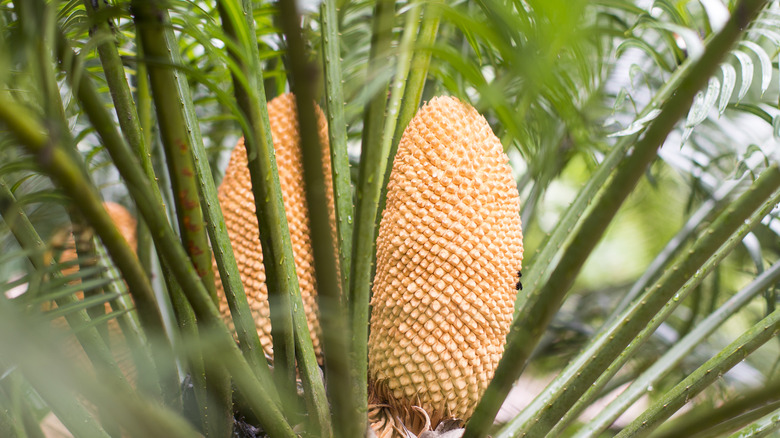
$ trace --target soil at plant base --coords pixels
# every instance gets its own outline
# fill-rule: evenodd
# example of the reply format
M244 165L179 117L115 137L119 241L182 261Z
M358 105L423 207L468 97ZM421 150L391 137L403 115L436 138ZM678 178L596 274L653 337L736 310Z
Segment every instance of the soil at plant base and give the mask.
M237 415L234 418L233 435L232 433L233 438L267 438L268 436L262 429L246 422L245 417Z

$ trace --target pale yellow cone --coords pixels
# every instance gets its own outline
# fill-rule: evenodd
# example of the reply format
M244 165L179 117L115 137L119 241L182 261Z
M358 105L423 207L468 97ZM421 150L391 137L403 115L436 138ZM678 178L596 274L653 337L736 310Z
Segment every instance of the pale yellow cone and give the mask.
M406 423L421 423L420 408L426 412L433 428L440 420L449 418L468 419L492 377L502 353L512 317L523 253L519 195L502 145L485 120L475 109L452 97L438 97L422 107L405 130L395 157L387 190L387 205L382 217L377 242L377 267L373 290L369 348L369 377L374 404L388 404Z
M137 377L137 371L131 357L131 352L126 343L117 319L111 319L107 322L108 334L108 346L122 373L131 384L135 384ZM119 204L106 201L103 205L120 232L133 250L137 250L136 225L136 220L128 210ZM61 263L72 261L78 258L73 230L67 229L62 231L54 239L58 246L62 247L63 251L59 258ZM66 349L72 359L82 367L91 368L91 363L80 344L75 337L69 337ZM52 321L53 326L67 330L68 325L63 316ZM87 230L83 233L78 233L80 238L90 239L94 236L91 230ZM63 275L70 275L77 271L79 266L74 266L62 271ZM112 310L107 302L104 307L107 313ZM79 293L79 299L83 298L83 293Z
M285 94L274 99L267 105L277 165L301 293L316 354L321 357L319 337L320 328L317 312L313 254L311 243L309 223L304 187L302 157L294 94ZM245 146L242 138L232 153L224 178L219 188L218 195L242 280L253 315L261 342L266 354L272 356L271 326L262 251ZM325 172L332 227L335 227L327 123L320 108L316 106L320 141L323 148L323 166ZM217 287L220 298L220 309L224 318L231 320L221 281L217 280Z

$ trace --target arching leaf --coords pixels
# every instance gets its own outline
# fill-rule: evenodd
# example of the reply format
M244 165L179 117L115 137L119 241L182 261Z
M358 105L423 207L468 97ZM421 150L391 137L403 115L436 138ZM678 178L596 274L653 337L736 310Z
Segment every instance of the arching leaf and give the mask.
M703 42L697 32L689 28L671 23L659 21L646 21L645 24L649 27L663 30L671 32L679 36L684 43L684 48L687 52L689 57L693 59L698 59L703 52L704 48Z
M682 139L681 144L685 143L695 127L705 120L710 111L714 106L717 100L721 87L720 81L716 77L712 77L709 82L706 92L701 92L696 95L694 102L689 112L685 125L685 130Z
M720 97L718 107L719 114L723 114L729 102L736 83L736 71L732 65L728 64L721 64L722 80L722 89L720 93Z
M629 125L629 126L622 130L608 135L610 137L618 137L627 136L638 132L642 130L648 122L656 118L662 111L658 109L654 109L649 111L647 115L636 120Z
M763 36L771 41L776 47L780 47L780 33L779 33L772 29L760 27L755 26L749 29L747 34L758 35Z
M761 67L761 91L762 95L769 88L773 73L772 64L769 56L763 48L754 42L745 40L745 41L740 42L740 45L754 52L760 61Z
M754 66L752 60L749 55L739 50L732 51L732 53L739 61L741 68L741 80L742 80L738 94L737 100L741 100L744 98L748 91L752 82Z

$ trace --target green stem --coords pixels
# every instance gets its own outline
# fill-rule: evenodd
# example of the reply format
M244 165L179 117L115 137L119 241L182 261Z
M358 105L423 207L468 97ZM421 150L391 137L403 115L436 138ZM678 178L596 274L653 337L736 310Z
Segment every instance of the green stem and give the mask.
M370 292L375 260L375 240L377 232L376 222L383 183L389 157L389 150L382 150L380 146L389 82L385 82L370 100L364 114L362 146L357 192L356 222L353 237L351 285L350 286L350 305L353 363L358 392L356 396L360 403L360 416L368 410L362 405L367 398L367 354ZM372 36L372 41L368 63L368 79L372 79L389 66L389 57L395 13L395 2L391 0L379 0L376 5Z
M290 240L289 230L282 197L263 83L262 69L254 40L255 30L252 2L244 1L240 4L236 0L219 2L218 6L223 28L228 36L235 41L229 47L228 54L238 67L231 72L236 99L242 115L246 123L244 129L244 143L247 151L248 165L254 200L268 293L274 356L274 377L280 396L289 398L282 403L292 406L289 397L294 394L295 382L294 368L295 360L296 325L304 330L308 344L312 345L305 318ZM305 322L300 325L302 316Z
M189 87L186 81L182 81L178 70L156 63L147 65L151 88L174 196L181 237L198 275L215 304L218 303L211 253L200 200L200 189L193 151L197 144L202 148L197 118L186 110L186 105L192 105ZM201 373L201 360L191 355L194 359L191 364L196 393L201 400L202 417L207 436L228 436L232 428L232 395L229 379L222 370L206 367ZM175 59L179 46L170 28L170 21L167 10L158 7L149 2L133 2L136 23L145 56L154 60L160 60L171 65L178 65ZM198 332L193 313L184 297L172 301L179 306L177 315L183 328L193 336Z
M407 12L402 37L399 43L395 74L389 92L389 99L384 121L384 126L381 136L380 150L385 151L390 163L386 168L383 176L381 188L386 188L392 169L392 162L397 151L401 135L406 126L398 124L402 103L406 104L404 116L413 115L419 102L412 102L411 98L403 103L406 87L410 74L410 69L413 52L413 45L417 37L420 24L420 12L421 6L420 2L413 2L411 7ZM375 229L378 229L386 203L386 190L381 190L377 209ZM404 122L408 124L411 118ZM424 83L424 75L421 79Z
M52 378L47 378L46 374L52 374L50 369L45 372L35 372L35 366L40 367L42 364L32 363L30 368L21 366L24 377L36 391L41 398L73 436L101 438L112 438L102 427L98 422L83 405L71 395L54 385L62 385L62 381L51 382ZM0 324L5 331L0 333L0 351L4 351L4 358L19 364L30 360L31 357L25 356L16 359L20 349L18 345L20 339L16 338L11 340L5 339L9 334L18 332L19 327L5 319ZM8 303L3 303L0 308L4 308ZM46 364L55 363L51 361ZM5 301L4 297L0 301Z
M129 347L138 376L137 385L159 400L165 400L165 396L162 392L154 361L154 350L142 328L132 301L127 294L126 290L121 287L125 284L119 281L121 278L115 267L109 263L109 258L103 246L97 246L97 251L102 268L109 273L108 278L113 279L104 288L106 293L118 297L110 301L112 311L121 313L116 319L121 329L124 338ZM176 378L171 379L178 382Z
M328 126L337 227L337 233L341 287L340 299L328 298L319 302L321 322L323 326L324 360L327 372L329 396L333 404L337 423L345 426L335 429L336 436L361 436L365 434L367 400L361 398L365 392L359 378L362 371L355 368L355 363L349 360L351 335L349 321L350 297L348 292L351 278L353 237L353 220L354 210L347 144L346 121L344 111L343 83L341 65L340 38L336 0L324 0L321 5L320 13L323 31L323 67L325 83L326 111ZM351 389L346 392L342 388ZM311 211L312 218L316 217Z
M409 123L418 110L426 81L432 53L429 49L435 42L441 17L440 5L442 0L434 0L426 3L420 30L415 42L416 46L409 75L406 81L406 86L393 137L393 148L389 156L394 157L403 133ZM389 170L385 178L385 187L389 178Z
M398 47L398 54L395 73L390 90L390 95L385 116L384 125L381 136L381 150L387 150L389 159L394 158L400 136L396 139L395 134L400 132L402 134L405 127L399 124L400 111L407 83L411 74L410 70L414 48L420 25L420 13L421 5L419 1L413 3L411 7L407 12L402 37ZM413 113L409 107L416 108L418 102L413 102L413 96L409 96L410 98L404 113L405 117ZM417 85L421 89L420 85L424 84L424 76L421 82L419 75ZM389 176L389 169L385 174ZM408 124L411 118L404 123ZM421 72L415 72L418 76Z
M731 435L727 438L761 438L769 436L775 431L780 428L780 409L777 409L761 418L742 430Z
M58 57L67 74L72 86L77 92L77 96L82 107L101 136L110 154L114 157L117 152L111 150L119 147L126 147L123 139L116 130L114 123L105 109L103 102L89 78L78 69L79 62L78 58L69 47L66 38L62 35L59 39ZM159 326L155 325L150 326L148 318L161 317L159 307L154 299L153 289L148 302L139 302L130 281L126 282L139 310L141 321L147 329L147 334L152 342L161 344L152 349L158 352L153 356L156 361L161 380L162 392L169 406L178 406L180 402L180 389L170 343L161 336L164 332L161 318ZM138 158L129 153L121 160L113 160L121 174L121 167L138 163ZM155 205L161 205L159 189L154 185L153 190ZM143 278L138 280L148 282L145 269L134 253L132 259L137 262L144 274ZM147 311L154 313L146 315ZM141 296L141 300L148 299ZM157 324L156 320L150 324ZM126 276L127 272L121 271Z
M143 150L137 150L136 153L150 181L157 181L151 158L151 149L154 145L152 123L152 102L146 64L139 61L136 66L135 84L138 116L140 129L143 135L143 139L140 144L147 147ZM144 221L139 218L137 222L137 252L139 259L147 274L152 278L152 237ZM140 39L140 35L136 35L135 44L139 58L143 59L143 52ZM159 188L158 184L153 184L153 189L159 194ZM162 204L162 194L159 200Z
M57 310L70 309L63 312L64 317L76 338L94 367L98 378L106 383L117 387L130 388L103 336L91 321L95 318L90 316L81 304L86 304L86 300L79 300L74 294L79 291L85 291L91 289L82 281L77 285L62 288L61 292L54 300L57 304ZM0 178L0 213L22 248L30 254L30 261L37 270L48 269L48 265L41 256L48 249L5 183ZM99 407L102 425L110 430L114 430L116 424L111 416L106 415L101 406ZM51 274L50 283L59 281L64 278L59 270L54 270ZM78 407L74 407L75 415L79 416ZM100 283L105 284L105 280L99 279ZM156 395L160 395L158 385ZM69 288L73 290L68 293ZM89 306L88 309L96 306Z
M177 70L158 63L154 63L147 66L149 73L152 94L172 185L180 232L185 246L200 277L216 304L217 300L214 275L212 269L208 239L204 226L203 214L200 207L199 192L192 150L196 141L193 131L198 129L198 121L187 114L183 107L183 100L189 97L189 90L184 90L178 78L179 74ZM165 29L170 26L166 11L139 2L135 7L137 24L145 56L151 59L174 65L173 52L178 50L178 44L167 36Z
M742 224L738 228L718 249L714 245L707 247L708 237L701 237L687 255L672 268L673 271L682 268L687 268L690 273L695 267L688 263L691 259L707 260L696 269L696 273L686 281L677 279L674 275L661 277L663 279L679 285L680 281L686 282L673 297L652 318L630 342L618 356L587 390L584 394L577 398L576 402L568 408L550 433L556 433L561 431L598 396L601 390L632 356L634 352L648 340L677 307L679 303L686 299L692 291L696 290L707 276L718 267L724 258L734 250L751 230L767 215L780 199L780 192L776 192L761 208ZM721 230L714 225L733 225L728 221L716 220L713 226L706 231L710 235L721 235ZM659 282L654 289L658 291L674 290L668 284ZM701 250L702 246L714 250L709 258ZM557 399L565 406L569 406L564 397ZM671 359L666 361L658 361L665 364L672 363ZM546 413L542 413L539 417L544 417ZM646 388L648 384L641 387Z
M141 160L149 178L155 179L148 149L147 137L143 135L141 125L132 94L125 75L125 71L116 44L113 40L104 39L97 47L98 52L117 116L118 123L127 142ZM124 335L133 348L139 371L148 368L147 360L149 356L143 333L139 332L139 327L130 320L132 313L128 313L128 317L120 319ZM151 276L151 237L142 220L137 220L137 245L136 252L147 276ZM93 25L90 32L100 40L100 35L113 35L108 21L97 21L102 3L83 0L84 6ZM144 379L145 384L152 384L152 379ZM158 382L153 390L160 391ZM145 67L139 73L145 75ZM142 350L146 350L146 353L137 354Z
M131 436L183 438L197 436L197 432L175 413L147 398L141 397L128 386L119 387L96 380L68 361L64 360L60 347L53 342L55 338L51 332L46 330L47 326L44 321L35 321L31 325L29 316L4 300L0 300L0 349L9 360L17 364L31 384L73 434L79 437L110 437L97 424L78 400L81 396L95 406L100 406Z
M683 437L698 438L723 436L727 433L740 428L780 408L780 380L776 380L761 387L739 395L738 399L730 400L713 409L694 409L667 423L655 434L656 438L666 438Z
M672 370L708 336L754 297L776 281L780 273L780 263L776 263L773 267L766 271L747 286L732 297L716 311L698 323L694 329L683 338L637 378L616 398L592 420L577 432L576 438L596 437L608 427L645 392L647 388L657 384L659 380ZM567 418L571 415L567 413L556 428L560 429L560 425L567 423ZM582 402L575 403L575 409ZM689 288L690 280L684 288ZM738 243L740 239L732 239ZM600 386L598 380L595 386ZM583 400L588 398L587 393ZM688 436L685 434L677 436Z
M189 418L192 423L200 426L200 430L207 436L219 436L217 430L212 430L216 425L212 423L208 407L211 403L209 396L207 372L204 363L204 359L202 354L204 345L197 342L199 334L197 319L195 313L180 286L170 274L169 269L163 268L163 273L168 275L164 280L171 302L178 331L177 341L190 346L191 351L185 350L187 360L182 366L184 373L190 376L197 407L199 409L197 418ZM177 349L177 354L182 354L183 350Z
M209 160L198 130L193 130L194 140L192 152L195 159L195 170L202 200L201 204L206 220L206 226L212 245L214 257L219 271L225 295L232 317L241 350L252 368L263 383L272 383L271 372L258 336L255 321L248 303L244 287L221 210ZM184 100L184 110L189 120L196 120L192 99L188 98ZM176 78L179 88L189 96L189 91L186 77L177 74ZM178 51L171 51L171 57L166 61L171 65L182 65L182 60ZM279 396L275 389L269 385L272 397L279 404ZM172 38L168 30L165 38Z
M67 132L67 126L64 108L56 78L54 66L51 61L53 52L54 33L56 28L56 13L55 8L40 0L27 1L26 3L32 4L36 18L41 20L38 24L41 30L39 37L39 50L37 50L38 60L37 65L40 70L41 78L40 83L42 87L43 101L45 114L52 120L56 120L59 129Z
M281 23L286 39L300 129L305 186L313 248L318 298L323 338L324 363L330 389L328 393L334 409L333 435L340 437L355 437L365 435L366 419L357 411L362 402L355 398L356 387L353 382L354 375L349 362L349 328L345 303L342 298L337 259L333 257L335 250L331 233L330 210L327 193L330 189L323 167L323 147L320 143L318 124L314 104L314 88L316 67L310 65L305 56L306 50L299 25L300 17L294 1L288 0L280 3ZM329 435L331 431L320 426L323 436ZM345 125L333 128L345 131ZM337 158L346 161L347 156Z
M505 351L493 378L467 426L463 438L472 438L484 436L512 386L524 369L533 349L560 306L579 271L622 204L656 156L656 151L690 106L696 93L704 86L728 51L767 1L761 0L744 0L738 4L734 13L721 31L709 42L703 55L693 63L688 75L683 78L676 92L663 105L661 111L648 127L644 135L635 145L631 155L625 159L605 188L601 197L582 221L556 267L543 287L528 298L511 326Z
M91 319L85 310L74 312L68 312L63 315L90 360L101 377L114 385L128 385L104 339L95 327L91 325ZM47 248L27 216L4 181L0 178L0 214L19 243L30 255L30 261L36 270L47 270L49 266L42 257ZM56 300L57 305L61 307L71 306L80 302L73 294L69 294ZM62 274L55 270L50 281L56 281L62 278Z
M83 4L92 25L91 32L97 39L103 41L96 47L117 116L118 123L125 139L138 156L149 178L156 181L149 148L152 142L151 129L151 100L146 65L142 63L138 63L135 77L139 103L138 111L130 87L127 81L123 64L115 41L104 36L114 35L109 22L99 20L100 14L104 8L101 3L84 0ZM143 221L139 220L136 228L138 257L147 275L151 277L151 236ZM139 34L136 48L142 58L142 50Z
M209 326L215 343L223 345L226 349L222 355L225 366L265 430L274 436L293 437L294 433L268 392L267 387L258 380L240 352L190 261L185 251L168 222L164 212L155 207L153 191L136 158L129 150L112 124L106 124L110 119L98 96L92 96L84 107L115 162L126 164L118 168L129 189L139 211L149 226L156 245L193 307L199 319ZM94 204L100 204L96 194L85 184L73 176L75 164L56 147L56 140L43 134L43 129L27 111L4 94L0 94L0 118L20 142L41 159L45 169L62 185L66 192L76 195L77 203L84 211L126 280L138 306L143 304L144 283L140 264L127 261L123 250L119 244L122 240L121 234L115 236L108 224L115 228L103 209L104 218L99 212L91 211ZM141 315L148 320L152 314L142 309ZM148 333L162 333L158 330L147 330Z
M291 394L290 390L295 384L294 372L296 343L299 338L296 328L303 328L306 337L311 345L307 322L300 326L303 310L298 279L279 179L266 101L261 64L254 41L255 29L251 2L244 0L240 6L234 1L220 3L220 11L227 34L236 40L236 48L229 54L240 68L232 73L236 99L248 126L244 132L244 138L259 230L269 302L274 356L274 375L281 394Z
M758 323L725 348L718 354L706 362L654 403L641 415L620 432L615 438L638 437L646 436L683 406L693 397L703 390L756 349L780 333L780 308Z
M744 177L734 181L727 181L717 190L713 193L712 198L702 203L697 210L693 213L680 230L667 244L664 248L655 258L618 304L602 325L604 328L609 327L612 323L651 282L659 277L663 269L670 260L683 249L685 244L693 237L700 224L710 222L714 213L730 196L744 179Z
M668 312L678 304L673 299L687 281L695 276L695 283L701 282L701 265L715 253L714 261L724 256L719 249L724 243L731 248L741 240L739 235L731 236L738 230L743 236L771 207L770 199L779 196L774 192L780 184L780 170L775 166L766 170L747 192L727 208L688 252L671 268L607 329L595 337L590 343L531 404L531 408L502 428L503 437L521 433L541 433L541 423L547 425L549 431L557 422L605 371L614 372L609 367L616 357L627 358L626 349L632 350L642 343L638 336L648 337L652 331L648 326L656 326L664 319L657 314ZM760 206L761 210L750 219L751 214ZM627 348L635 340L637 345Z
M101 2L94 2L90 0L82 0L92 25L91 30L93 37L102 42L97 46L97 50L112 99L120 128L127 143L137 154L150 178L155 178L149 154L149 136L144 136L142 126L132 93L126 78L126 73L114 39L108 39L113 33L107 21L99 21L98 17L103 6ZM145 65L141 64L141 70L138 77L146 72Z
M339 263L341 277L342 301L345 305L349 306L349 295L350 273L352 262L352 227L354 211L349 160L347 148L347 124L344 111L343 81L341 67L340 37L339 33L336 0L324 0L320 5L323 39L323 68L325 83L325 112L327 117L332 171L333 189L335 201Z

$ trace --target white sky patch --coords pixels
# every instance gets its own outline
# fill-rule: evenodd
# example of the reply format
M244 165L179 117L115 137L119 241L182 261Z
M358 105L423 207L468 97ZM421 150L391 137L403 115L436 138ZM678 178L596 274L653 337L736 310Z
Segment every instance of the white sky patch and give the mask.
M210 40L212 45L217 48L221 49L225 47L225 43L220 39L216 38L213 38Z
M712 28L714 32L719 32L724 27L730 16L728 9L722 0L699 0L709 19Z
M28 287L28 283L23 283L16 286L6 291L5 295L7 299L11 299L16 298L20 296L26 292ZM23 277L17 274L11 278L11 282L15 281Z

